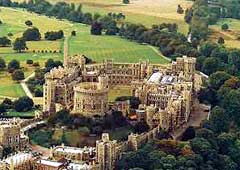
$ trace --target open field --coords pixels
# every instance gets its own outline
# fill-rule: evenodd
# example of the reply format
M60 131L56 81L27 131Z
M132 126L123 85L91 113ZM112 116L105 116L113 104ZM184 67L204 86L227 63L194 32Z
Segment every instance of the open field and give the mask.
M211 31L212 29L212 33L209 39L217 41L218 37L223 37L225 40L225 44L227 47L236 48L240 48L240 40L237 39L240 37L240 20L227 18L225 19L220 19L217 23L217 24L210 27ZM229 25L229 30L225 31L221 30L221 26L225 23Z
M173 23L177 23L181 32L186 33L188 32L188 25L184 21L184 15L177 14L176 9L177 11L177 5L179 4L185 9L189 8L192 4L192 1L180 0L130 0L131 3L127 5L122 4L122 0L68 0L67 2L71 3L72 2L78 4L83 4L83 10L86 12L105 14L109 12L121 12L126 15L126 21L134 23L140 23L145 25L149 27L155 24L159 24L164 22ZM50 2L55 3L59 1L65 1L63 0L49 0Z
M70 41L69 46L69 54L75 54L79 53L83 54L97 62L101 62L105 59L111 58L115 61L122 62L137 62L141 59L142 60L148 60L152 63L167 63L168 61L162 57L158 52L156 52L146 45L141 45L137 43L126 40L116 36L108 36L104 35L100 36L89 35L89 26L80 25L77 28L77 37L71 37L69 41Z

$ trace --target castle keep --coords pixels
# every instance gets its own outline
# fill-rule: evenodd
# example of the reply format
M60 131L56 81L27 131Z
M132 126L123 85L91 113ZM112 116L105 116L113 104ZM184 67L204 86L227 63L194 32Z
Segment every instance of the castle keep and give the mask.
M137 113L142 113L142 118L148 123L151 128L153 128L159 125L166 130L174 130L182 124L188 121L189 116L191 112L192 99L193 95L199 88L201 84L201 80L195 70L196 59L185 56L177 59L169 65L151 64L147 62L131 63L117 63L110 60L106 60L102 63L86 64L86 59L82 56L74 56L67 59L64 68L61 67L52 69L50 72L45 75L44 94L44 104L43 108L44 112L53 113L61 109L65 108L70 110L72 114L81 114L85 116L91 117L95 115L103 116L109 111L108 98L108 92L112 85L128 85L132 90L132 95L139 98L141 103Z

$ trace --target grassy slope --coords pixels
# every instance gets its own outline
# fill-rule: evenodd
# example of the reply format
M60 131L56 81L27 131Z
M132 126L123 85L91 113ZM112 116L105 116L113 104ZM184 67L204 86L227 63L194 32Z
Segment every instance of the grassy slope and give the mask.
M113 61L126 62L137 62L141 59L142 60L148 60L153 63L167 63L168 61L161 57L161 55L150 48L149 46L145 45L141 45L137 43L128 41L119 37L115 36L105 36L107 35L98 36L90 35L89 32L89 26L84 26L80 24L79 23L76 27L77 31L77 36L70 39L70 43L69 50L70 54L75 54L79 53L84 54L89 57L93 59L94 61L101 62L107 58L111 58L115 60Z
M236 38L240 36L240 20L227 18L225 19L220 19L217 23L217 24L210 27L213 32L209 39L211 39L215 41L217 40L217 38L221 36L222 37L225 39L225 44L227 47L236 48L240 48L240 41ZM221 27L224 23L227 23L229 26L229 30L227 31L223 31L222 32Z
M123 12L127 17L125 21L135 23L140 23L145 25L149 27L155 24L164 23L162 22L177 23L179 26L179 30L186 34L188 31L188 25L184 21L183 16L176 13L178 3L185 9L191 6L192 2L191 1L181 0L140 0L142 1L136 0L130 0L131 4L127 5L123 5L121 0L69 0L65 2L80 4L83 4L83 9L85 12L98 13L105 14L109 12ZM59 1L65 1L63 0L49 0L50 2L55 3Z

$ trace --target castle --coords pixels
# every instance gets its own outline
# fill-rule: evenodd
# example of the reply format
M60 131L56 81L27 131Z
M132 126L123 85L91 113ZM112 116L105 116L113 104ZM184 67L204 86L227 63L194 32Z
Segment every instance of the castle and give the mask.
M195 69L196 59L189 57L180 57L170 64L166 65L156 64L151 64L147 62L131 63L117 63L110 60L106 60L102 63L86 64L86 60L84 56L80 56L76 55L68 58L65 62L64 68L61 67L52 69L50 72L45 75L43 111L50 114L62 109L65 108L70 110L72 114L81 114L88 117L96 115L103 116L109 111L108 94L109 88L115 85L128 85L132 90L132 96L138 97L141 102L139 109L144 116L143 117L152 129L158 125L167 130L173 130L188 121L189 116L191 112L191 108L194 94L200 89L201 83L201 76L197 74Z

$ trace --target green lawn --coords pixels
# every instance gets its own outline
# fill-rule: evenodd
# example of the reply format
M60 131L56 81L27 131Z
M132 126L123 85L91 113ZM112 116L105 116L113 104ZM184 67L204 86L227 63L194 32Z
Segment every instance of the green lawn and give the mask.
M8 73L4 71L1 71L0 74L0 96L6 96L15 97L24 96L25 94L25 93L21 87L21 85L11 79L11 75Z
M35 110L33 110L25 112L17 112L13 110L11 110L5 113L7 114L4 115L8 116L13 117L31 117L35 115Z
M148 60L152 63L167 63L168 61L163 58L160 54L152 49L147 45L141 45L135 42L132 42L117 36L110 36L104 35L98 36L89 34L90 30L90 27L85 25L79 24L75 24L75 28L77 31L77 36L70 38L69 43L69 50L70 54L83 54L97 62L101 62L105 59L112 59L118 62L137 62L140 60Z

